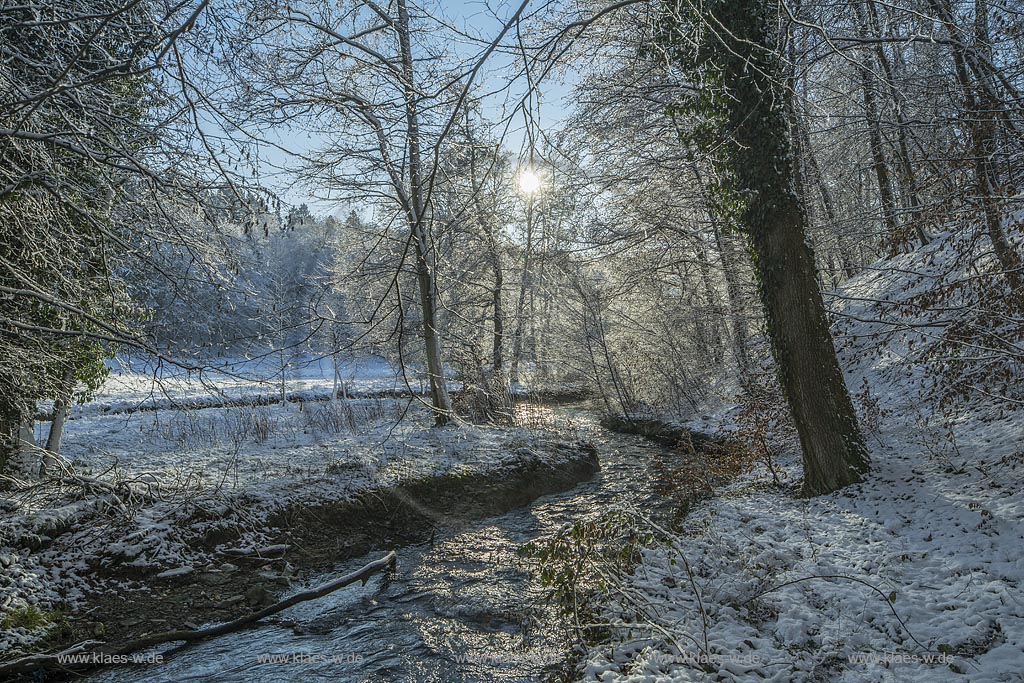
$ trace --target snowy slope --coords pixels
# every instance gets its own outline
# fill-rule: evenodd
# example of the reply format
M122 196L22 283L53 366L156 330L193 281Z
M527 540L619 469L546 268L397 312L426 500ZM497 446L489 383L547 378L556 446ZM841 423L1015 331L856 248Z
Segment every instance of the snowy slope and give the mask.
M938 318L936 311L901 306L944 279L963 277L951 267L955 247L948 236L923 250L879 263L844 286L831 301L842 316L834 329L850 388L874 406L861 418L868 428L874 467L866 483L808 501L767 485L765 472L756 472L734 482L689 517L682 532L670 535L666 546L650 549L622 591L630 598L610 607L608 618L618 624L612 644L594 648L586 658L583 681L658 683L693 681L901 681L1020 681L1024 658L1024 412L977 392L972 399L935 406L933 371L927 352L940 333L926 325ZM790 447L782 459L790 483L799 479L799 455ZM892 326L893 319L911 324Z

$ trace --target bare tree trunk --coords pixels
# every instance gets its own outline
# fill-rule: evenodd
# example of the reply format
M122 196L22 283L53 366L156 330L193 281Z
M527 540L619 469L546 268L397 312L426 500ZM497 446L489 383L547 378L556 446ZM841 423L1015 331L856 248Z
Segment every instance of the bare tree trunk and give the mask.
M814 248L820 243L820 239L816 239L815 220L816 208L812 199L809 176L808 151L803 144L809 137L796 100L799 95L799 80L795 74L798 58L795 46L795 40L791 37L789 41L790 46L788 87L794 95L790 100L787 107L790 127L790 141L793 151L793 183L795 191L805 213L805 230ZM830 254L827 250L820 263L816 261L815 268L820 287L825 289L825 276L829 275L829 286L837 286L835 270L829 263Z
M629 419L633 416L635 405L628 388L622 381L608 343L604 319L601 309L601 302L599 296L591 296L585 283L582 279L579 283L579 291L584 307L584 332L587 338L588 348L600 385L601 381L600 373L596 371L597 363L594 357L593 341L597 341L604 366L608 374L608 381L615 393L616 400L624 416ZM607 397L604 402L610 407Z
M69 405L69 400L61 398L54 401L53 415L40 465L40 476L45 477L48 472L56 466L62 438Z
M833 288L839 285L839 271L831 242L835 243L840 254L839 262L843 265L842 273L847 277L851 276L848 259L844 256L841 234L837 227L837 218L831 194L827 189L810 142L810 136L803 112L797 101L800 90L800 80L797 73L798 55L795 37L789 36L789 86L794 96L788 105L792 144L794 152L794 187L805 209L807 229L810 233L815 223L812 209L816 209L813 199L812 185L818 188L826 220L819 231L829 243L824 252L823 262L819 270L819 280L824 283L825 273L829 274L829 283Z
M627 418L631 418L635 411L636 403L633 399L630 389L623 381L620 373L612 355L610 347L608 343L606 327L603 316L599 309L595 313L596 318L595 322L599 336L598 338L613 387L615 388L619 403L624 414Z
M493 318L492 339L492 367L496 378L500 377L504 370L503 363L504 315L502 304L502 295L504 284L504 276L499 249L493 234L489 233L488 245L493 274L492 295Z
M283 341L282 346L278 351L280 371L280 396L282 406L287 406L287 396L286 373L287 365Z
M339 374L338 365L336 357L332 355L332 380L331 401L335 401L337 399L339 386Z
M880 130L880 117L876 99L874 74L870 63L866 58L860 70L860 75L866 121L867 121L871 155L878 188L883 222L889 235L893 236L898 234L895 212L896 202L893 193L891 179Z
M722 222L708 194L704 191L705 185L703 175L696 163L692 150L688 148L687 153L689 165L703 198L702 205L706 207L707 216L712 229L716 249L721 260L726 286L727 303L733 342L733 350L741 386L746 386L750 375L749 344L745 317L743 313L744 299L737 271L739 265L740 257L730 236L723 235Z
M54 402L53 415L50 428L47 437L45 448L48 452L55 453L59 453L65 424L69 407L67 399L59 399Z
M749 380L751 369L747 324L744 313L745 299L740 282L738 269L741 256L730 237L723 235L717 223L714 227L716 244L722 259L730 317L731 328L734 344L734 352L741 384L745 385Z
M703 291L703 306L698 308L698 315L706 318L707 322L699 325L700 334L705 340L708 347L710 358L715 367L721 367L724 360L724 336L722 332L723 318L723 313L720 303L719 293L712 279L710 258L702 243L698 246L699 260L698 267L700 274L701 287Z
M477 220L481 222L488 250L488 257L492 270L493 281L491 290L493 314L492 329L492 368L495 378L500 381L502 377L504 361L504 316L503 305L504 273L500 248L493 221L480 202L481 186L477 184L476 146L471 144L469 162L474 204L477 216ZM466 114L467 132L470 132L469 113L467 109Z
M513 342L510 377L512 382L519 382L519 366L523 349L523 338L525 330L524 319L528 294L531 287L531 259L533 247L533 226L534 198L531 194L528 199L526 217L526 241L523 262L523 269L516 311L516 327L513 334Z
M341 367L338 356L338 352L336 351L331 355L332 363L332 371L333 379L332 384L331 401L337 400L340 391L347 400L347 389L342 378L341 371ZM333 346L337 350L340 341L335 337Z
M755 270L767 320L767 329L778 365L780 377L800 438L803 454L805 495L823 494L862 480L869 467L867 450L835 352L823 302L817 283L813 254L806 240L806 215L794 187L793 149L787 123L787 100L790 96L772 28L774 15L770 0L740 0L716 5L715 18L722 26L714 61L722 70L729 129L734 137L733 168L740 190L748 197L742 218L754 257Z
M909 212L909 220L922 246L928 244L930 240L921 222L922 214L917 178L910 158L908 139L909 124L903 106L902 98L895 85L892 66L882 43L878 42L875 46L875 56L885 78L896 119L896 130L900 168L899 184ZM869 25L861 15L859 5L854 2L854 7L857 12L859 21L867 33L868 26L875 35L882 35L875 0L867 0L866 4L870 21Z
M820 167L806 126L802 126L800 133L803 155L807 165L807 175L813 176L814 183L818 189L826 219L828 223L828 232L835 239L835 246L843 274L847 278L852 277L858 273L850 258L849 249L838 226L839 220L832 194L828 187Z
M427 371L430 386L435 423L439 426L446 424L451 418L451 399L447 388L442 355L442 336L438 327L436 304L437 294L422 187L423 172L421 154L417 93L415 85L408 10L406 0L397 0L398 19L396 27L399 37L401 56L408 142L408 169L410 188L408 215L416 259L415 268L420 300Z
M957 40L952 50L955 74L965 100L967 125L971 138L976 191L984 213L986 231L993 246L993 250L1011 290L1019 292L1024 282L1020 257L1009 243L1002 227L999 203L997 199L998 183L992 163L995 147L994 121L991 117L996 108L989 89L982 83L973 84L967 65L970 56L962 40ZM929 0L930 5L953 38L958 38L948 0ZM976 31L984 30L988 23L978 21L976 16ZM984 11L984 3L976 3L976 11ZM977 40L986 41L987 36L976 36Z
M596 358L593 346L593 340L587 322L587 314L588 308L587 303L583 300L583 327L585 341L592 370L594 374L595 383L600 393L601 399L604 404L607 416L615 414L608 396L605 383L600 371Z
M481 202L482 183L478 184L476 157L477 147L471 143L469 157L473 200L477 219L482 230L493 279L490 289L492 312L491 353L491 375L489 379L481 367L485 390L488 394L485 399L489 419L509 423L513 420L511 388L504 367L504 354L505 318L503 306L504 272L497 232L492 216L486 211ZM467 110L467 132L470 129Z

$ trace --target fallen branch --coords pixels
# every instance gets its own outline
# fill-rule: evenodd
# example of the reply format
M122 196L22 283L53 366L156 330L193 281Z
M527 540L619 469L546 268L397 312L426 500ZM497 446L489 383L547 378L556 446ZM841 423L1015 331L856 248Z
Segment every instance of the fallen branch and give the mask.
M77 644L56 654L42 654L32 655L0 664L0 676L29 673L42 669L66 671L78 671L121 662L111 661L112 657L129 654L165 643L176 642L182 643L176 650L188 644L234 632L242 629L299 603L320 598L359 580L364 584L377 572L394 567L396 560L396 553L392 551L383 557L368 564L353 572L313 589L295 594L267 607L229 622L201 629L170 631L146 635L119 645L85 649L92 641ZM72 655L76 661L67 661ZM125 663L132 663L130 657Z

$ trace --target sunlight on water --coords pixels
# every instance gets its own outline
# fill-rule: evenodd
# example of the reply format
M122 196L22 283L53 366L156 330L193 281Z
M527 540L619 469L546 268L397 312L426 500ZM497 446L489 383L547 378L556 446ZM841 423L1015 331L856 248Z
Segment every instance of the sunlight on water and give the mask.
M194 646L154 667L100 671L86 679L91 681L164 683L205 680L246 683L280 683L284 681L327 681L349 683L454 683L482 681L534 681L564 662L571 638L553 609L544 602L540 585L517 552L522 543L549 535L565 524L593 516L650 489L647 464L658 449L639 438L613 434L600 428L593 416L578 409L527 405L517 411L518 424L570 421L573 432L598 446L603 473L567 492L543 497L532 505L438 536L431 545L398 549L398 570L393 576L373 578L366 586L353 586L316 601L300 604L283 613L277 622ZM339 565L336 575L363 565L376 554Z

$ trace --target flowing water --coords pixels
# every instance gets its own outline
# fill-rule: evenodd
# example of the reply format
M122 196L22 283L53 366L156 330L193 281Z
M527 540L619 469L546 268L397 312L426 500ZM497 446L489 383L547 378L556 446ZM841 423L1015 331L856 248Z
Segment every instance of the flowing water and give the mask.
M398 549L397 572L372 578L365 586L353 585L320 599L288 609L280 621L192 646L161 664L96 672L89 680L162 682L213 681L256 683L323 681L343 683L456 683L482 681L535 681L565 661L569 637L554 608L544 602L542 590L528 563L516 553L523 543L548 537L567 524L594 517L624 502L647 510L660 502L652 492L650 464L660 447L639 437L612 433L600 427L590 413L572 407L545 409L552 420L570 421L572 428L598 448L602 472L568 491L539 498L529 506L461 528L439 533L431 544ZM376 553L341 564L326 580L347 573L382 555Z

